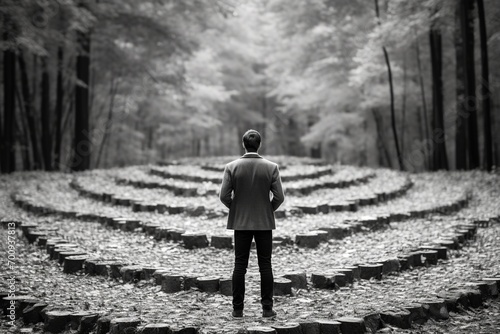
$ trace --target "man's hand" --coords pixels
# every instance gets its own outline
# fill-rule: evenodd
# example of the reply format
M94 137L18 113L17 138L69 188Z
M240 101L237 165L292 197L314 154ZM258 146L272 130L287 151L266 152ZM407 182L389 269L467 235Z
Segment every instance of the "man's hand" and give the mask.
M273 172L273 181L271 185L271 191L273 195L273 198L271 202L273 210L276 211L279 207L284 201L285 197L283 190L278 166L276 165L275 169Z
M227 208L231 208L233 190L231 176L230 172L227 166L226 166L224 171L220 194L219 193L220 200Z

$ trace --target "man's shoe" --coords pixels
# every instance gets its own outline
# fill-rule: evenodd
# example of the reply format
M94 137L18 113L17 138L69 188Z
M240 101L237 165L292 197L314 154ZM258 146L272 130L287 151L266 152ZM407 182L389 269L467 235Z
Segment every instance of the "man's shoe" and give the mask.
M232 315L233 318L242 318L243 316L243 310L233 310Z
M278 314L273 310L272 309L270 310L263 310L263 312L262 316L266 318L274 317Z

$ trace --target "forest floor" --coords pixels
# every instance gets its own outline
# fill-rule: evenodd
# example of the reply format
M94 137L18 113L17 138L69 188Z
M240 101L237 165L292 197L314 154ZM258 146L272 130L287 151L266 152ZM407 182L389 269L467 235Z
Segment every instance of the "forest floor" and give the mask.
M2 265L0 287L3 313L0 328L1 333L59 332L66 333L105 333L108 325L118 331L117 319L127 318L134 332L150 333L152 324L162 324L163 332L184 333L298 333L327 333L326 319L344 333L362 333L345 318L354 318L369 333L500 333L500 175L476 171L409 174L380 169L302 165L297 161L283 168L284 187L291 190L277 220L273 260L276 295L275 299L276 319L262 319L260 307L259 276L255 252L251 256L247 276L247 291L244 318L238 321L231 317L231 298L223 287L232 273L233 250L215 245L214 237L231 241L231 233L225 229L226 214L216 195L221 163L207 160L208 166L147 166L72 174L33 172L0 176L0 205ZM6 315L12 276L17 296L15 321L11 322ZM169 174L161 179L150 171L154 168ZM201 282L216 282L215 290ZM171 283L176 276L180 279L178 288ZM197 193L189 190L198 185Z

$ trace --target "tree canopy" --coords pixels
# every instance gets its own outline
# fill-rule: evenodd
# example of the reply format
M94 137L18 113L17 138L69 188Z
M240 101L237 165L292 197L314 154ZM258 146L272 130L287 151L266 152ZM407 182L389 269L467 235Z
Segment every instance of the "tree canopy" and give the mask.
M3 156L9 152L11 158L2 162L2 170L50 168L69 170L74 159L79 122L75 127L75 87L84 87L88 92L88 133L90 168L146 163L192 156L237 154L240 150L240 136L248 128L258 129L265 137L263 153L320 156L333 162L363 165L400 167L412 170L451 168L474 168L472 157L480 152L480 165L488 169L500 159L498 98L495 93L500 77L498 61L500 35L499 4L492 0L480 1L486 11L481 15L475 0L376 1L368 5L366 1L330 0L185 1L165 0L60 0L54 1L4 0L0 6L3 65L1 131ZM465 117L456 114L473 92L459 93L463 82L470 82L473 75L479 84L489 77L487 91L484 87L474 99L476 108ZM82 82L75 68L81 56L89 58L89 83ZM462 57L461 49L477 56L471 62ZM82 35L89 40L89 51L82 47ZM481 72L485 58L490 61L489 70ZM481 103L485 94L491 95L491 103ZM480 31L485 32L485 42L479 43ZM461 14L459 5L470 6ZM459 76L464 68L466 77Z

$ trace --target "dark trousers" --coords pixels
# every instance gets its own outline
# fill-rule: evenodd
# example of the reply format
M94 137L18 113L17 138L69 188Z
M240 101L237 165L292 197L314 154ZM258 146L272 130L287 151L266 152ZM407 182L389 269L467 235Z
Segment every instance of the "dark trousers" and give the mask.
M245 276L247 269L252 241L255 238L261 282L261 302L263 309L268 310L272 309L273 305L273 291L274 283L271 260L272 250L272 230L258 231L241 231L234 230L235 257L235 262L232 280L233 304L233 309L238 310L243 310L244 306L245 286Z

